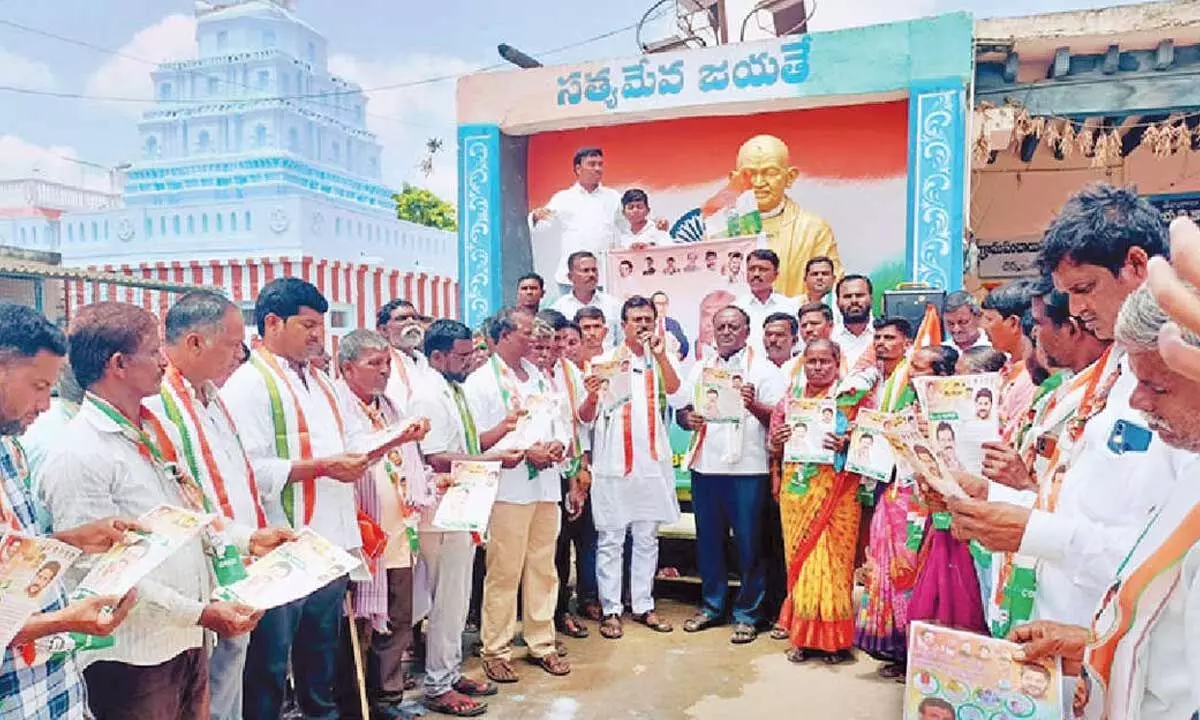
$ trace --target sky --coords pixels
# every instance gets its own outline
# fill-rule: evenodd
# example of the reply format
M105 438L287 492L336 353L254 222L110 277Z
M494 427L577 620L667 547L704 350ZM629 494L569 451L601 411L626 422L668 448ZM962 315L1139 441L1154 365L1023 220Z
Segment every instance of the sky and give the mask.
M109 167L138 158L137 117L150 103L112 102L97 97L150 98L149 74L155 62L195 55L193 10L191 0L122 0L101 4L91 0L0 0L0 86L88 96L83 98L55 98L0 90L0 178L27 176L33 171L68 182L84 182L94 173L68 158ZM329 39L332 72L368 88L469 72L499 63L495 45L505 41L551 65L638 54L633 27L655 0L439 0L435 3L389 0L297 0L297 13ZM454 152L454 82L449 80L368 94L368 124L384 147L383 180L394 188L406 182L426 186L453 202L456 191ZM826 30L967 9L979 17L1028 14L1126 4L1130 0L818 0L811 30ZM445 140L430 177L418 169L426 140L433 136Z

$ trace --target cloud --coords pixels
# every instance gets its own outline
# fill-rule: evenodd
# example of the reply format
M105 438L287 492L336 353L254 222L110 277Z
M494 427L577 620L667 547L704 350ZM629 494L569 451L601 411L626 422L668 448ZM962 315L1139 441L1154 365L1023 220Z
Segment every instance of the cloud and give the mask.
M30 89L46 90L54 88L56 84L56 78L48 65L17 54L0 47L0 85Z
M429 188L451 204L457 202L455 91L454 79L387 90L367 92L367 123L384 148L382 162L384 183L396 187L407 182ZM477 68L474 64L452 56L419 54L379 61L365 61L346 54L334 54L329 61L329 69L333 74L358 84L367 90L436 77L466 73ZM426 178L417 166L426 154L425 145L429 138L442 139L443 147L435 156L433 173Z
M89 164L77 162L78 155L74 148L67 146L42 146L31 143L15 135L0 135L0 177L5 179L37 177L96 190L109 190L108 172Z
M97 69L87 80L85 92L90 95L125 98L137 98L152 102L154 95L151 73L154 63L182 60L197 57L198 50L195 40L196 21L193 16L176 13L167 16L156 23L139 31L106 62ZM129 115L137 115L147 107L145 103L113 102Z

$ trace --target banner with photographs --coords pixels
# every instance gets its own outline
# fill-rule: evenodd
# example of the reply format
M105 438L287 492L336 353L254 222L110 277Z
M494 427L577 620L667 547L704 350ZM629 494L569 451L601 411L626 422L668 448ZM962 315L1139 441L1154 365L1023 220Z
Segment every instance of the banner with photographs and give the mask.
M452 483L440 501L432 524L441 530L485 533L490 518L490 514L497 495L501 468L500 462L480 461L454 461L451 468Z
M834 400L825 400L813 398L788 398L786 408L786 421L792 429L784 449L784 462L790 462L825 464L833 464L836 453L824 447L825 436L836 431L836 404Z
M864 477L882 481L890 480L895 464L895 458L891 447L886 438L885 431L892 414L863 408L857 415L855 427L851 434L847 460L847 470L860 474Z
M11 533L0 538L0 639L6 648L27 620L50 600L64 572L81 554L78 549L49 538L37 538Z
M919 622L910 625L906 686L904 700L904 719L951 718L959 720L994 720L998 719L1043 720L1063 720L1062 676L1058 661L1033 662L1018 660L1018 645L1003 640Z
M659 316L659 330L666 337L669 347L676 347L685 373L695 360L715 356L715 343L712 321L716 312L733 302L737 296L748 291L745 273L745 258L760 243L757 235L729 240L687 243L638 249L613 249L608 254L610 292L620 303L636 294L654 300ZM681 353L684 343L689 347L687 353Z
M160 505L141 516L138 520L149 532L129 532L122 543L115 545L98 558L88 573L72 593L73 598L96 596L122 596L173 554L198 535L203 527L212 521L213 517L172 506Z
M310 529L305 528L298 531L294 540L284 543L247 567L247 577L231 585L218 588L213 595L214 600L244 603L261 610L271 609L305 597L361 565L360 560L330 542Z
M740 370L733 370L726 368L702 368L700 385L696 388L696 396L694 400L696 412L703 417L706 423L729 424L741 422L744 418L746 413L741 391L744 379Z
M998 373L943 377L916 377L913 382L940 463L949 471L963 471L976 475L982 475L983 453L982 445L986 442L999 441L1001 437L997 399L1002 380Z

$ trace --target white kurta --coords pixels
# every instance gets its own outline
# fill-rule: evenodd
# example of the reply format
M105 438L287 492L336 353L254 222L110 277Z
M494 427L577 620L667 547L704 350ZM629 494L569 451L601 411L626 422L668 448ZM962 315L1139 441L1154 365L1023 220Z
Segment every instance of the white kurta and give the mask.
M239 430L247 453L251 459L269 524L286 527L289 523L283 507L282 494L287 484L293 460L300 460L295 404L292 394L278 379L280 400L284 408L291 458L278 455L270 397L264 377L253 362L247 362L237 370L222 388L221 394ZM342 454L348 450L337 419L346 417L344 410L331 404L318 383L331 381L315 378L310 367L303 368L304 380L281 358L276 358L284 376L294 392L307 419L313 458L318 459ZM358 528L353 484L340 482L331 478L321 477L315 480L316 502L312 520L308 527L340 547L351 549L361 547L361 537ZM304 526L303 483L296 483L293 492L296 499L295 528Z
M659 230L653 222L647 222L640 232L635 233L629 230L621 234L620 243L622 248L631 248L636 242L652 246L663 246L676 244L675 240L665 231ZM681 271L683 266L681 262L679 268Z
M855 335L846 329L844 325L839 325L835 327L830 339L839 345L845 367L854 368L862 355L873 347L874 335L873 325L869 323L861 335Z
M553 212L549 218L534 224L532 214L528 218L531 230L531 238L538 272L544 276L553 276L555 282L563 285L570 284L567 275L567 258L575 251L590 251L597 257L602 285L606 270L606 255L609 248L618 242L621 227L626 224L621 213L620 195L617 191L601 185L590 193L577 183L556 193L545 207Z
M706 427L703 441L695 454L692 467L698 472L708 474L749 475L768 473L768 457L766 447L766 427L750 412L746 411L744 420L740 423L711 424ZM786 391L782 374L761 349L751 352L749 348L745 348L726 360L717 357L694 366L685 384L689 391L689 401L694 402L696 390L701 383L704 368L713 367L741 370L745 382L753 384L758 401L774 408Z
M754 348L757 353L764 353L763 341L764 331L763 325L767 317L775 313L780 312L796 317L800 304L798 299L785 296L773 290L764 303L751 293L746 293L737 297L734 304L746 312L749 317L749 337L746 346Z
M603 312L608 333L605 339L605 348L612 347L619 343L621 303L613 296L597 289L589 302L583 302L576 297L572 291L560 296L550 307L560 312L569 319L573 321L577 312L584 307L595 307Z
M1189 720L1200 706L1200 544L1187 551L1182 562L1156 579L1138 601L1132 628L1117 646L1110 681L1113 691L1108 699L1108 720ZM1192 481L1179 483L1131 553L1119 578L1122 582L1136 571L1188 517L1200 501L1200 485ZM1101 719L1105 698L1093 681L1085 718ZM1183 468L1187 477L1194 478L1199 467L1196 455L1190 455ZM1111 613L1105 613L1097 626L1102 633L1112 619Z
M405 353L397 350L392 350L392 372L385 391L401 413L407 413L415 391L427 378L429 373L434 373L424 355L418 352L412 357Z
M598 530L623 528L634 522L672 523L679 519L679 508L675 490L671 450L663 412L666 408L659 405L658 394L660 390L658 374L634 357L630 368L631 406L631 431L633 455L632 471L625 475L622 409L617 408L596 418L593 440L593 483L591 493L593 516ZM653 403L657 460L651 456L648 403ZM645 375L653 372L655 393L647 399L645 390ZM595 361L600 362L615 359L621 347L600 355Z

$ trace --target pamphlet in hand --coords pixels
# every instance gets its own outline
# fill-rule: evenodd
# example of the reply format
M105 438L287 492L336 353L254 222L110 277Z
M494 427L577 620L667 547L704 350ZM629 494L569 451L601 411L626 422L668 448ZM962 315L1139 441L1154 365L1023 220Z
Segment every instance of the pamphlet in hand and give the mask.
M724 368L703 368L701 381L696 391L695 411L704 418L706 423L737 423L743 420L746 413L741 391L744 379L740 370Z
M298 531L294 540L284 543L247 567L247 577L231 585L218 588L213 594L213 600L239 602L264 611L305 597L351 571L361 564L358 559L306 527Z
M1016 660L1019 645L1003 640L914 621L910 626L906 686L904 701L904 720L921 720L935 716L960 720L1063 720L1062 673L1057 660L1034 662Z
M80 556L80 550L50 538L37 538L11 533L0 537L0 640L6 648L29 617L43 608L53 596L64 570Z
M420 423L422 418L406 418L394 425L356 438L353 445L374 461L380 460L392 450L400 445L399 440L411 427Z
M631 397L629 373L632 361L628 358L599 362L591 362L588 373L601 379L599 397L601 408L606 413L629 401Z
M923 413L928 423L928 431L944 466L948 469L982 475L983 453L982 444L1000 440L1000 426L996 404L1001 382L999 373L942 377L918 377L913 379Z
M882 481L889 480L896 463L892 449L886 438L885 430L891 414L874 410L862 409L857 415L855 428L851 434L846 469L866 477Z
M824 448L825 435L836 432L836 401L811 398L788 398L786 408L786 422L793 428L784 449L784 462L794 462L824 464L833 464L835 457L834 451Z
M485 532L498 491L501 463L490 461L457 461L452 463L451 472L453 483L447 490L438 506L433 522L436 528L449 531Z
M966 494L958 483L949 469L944 466L935 451L932 443L909 423L901 420L894 422L890 420L886 435L889 443L892 447L898 462L902 461L910 467L915 474L921 475L930 486L945 498L965 498Z
M508 433L492 447L492 451L527 450L539 442L549 442L555 439L563 439L557 437L557 430L562 423L561 418L563 413L558 397L544 394L532 394L523 399L521 415L514 430Z
M128 532L122 543L115 545L98 558L71 595L73 599L95 596L122 596L173 554L194 538L213 520L213 516L201 514L170 505L161 505L140 516L139 522L148 532Z

